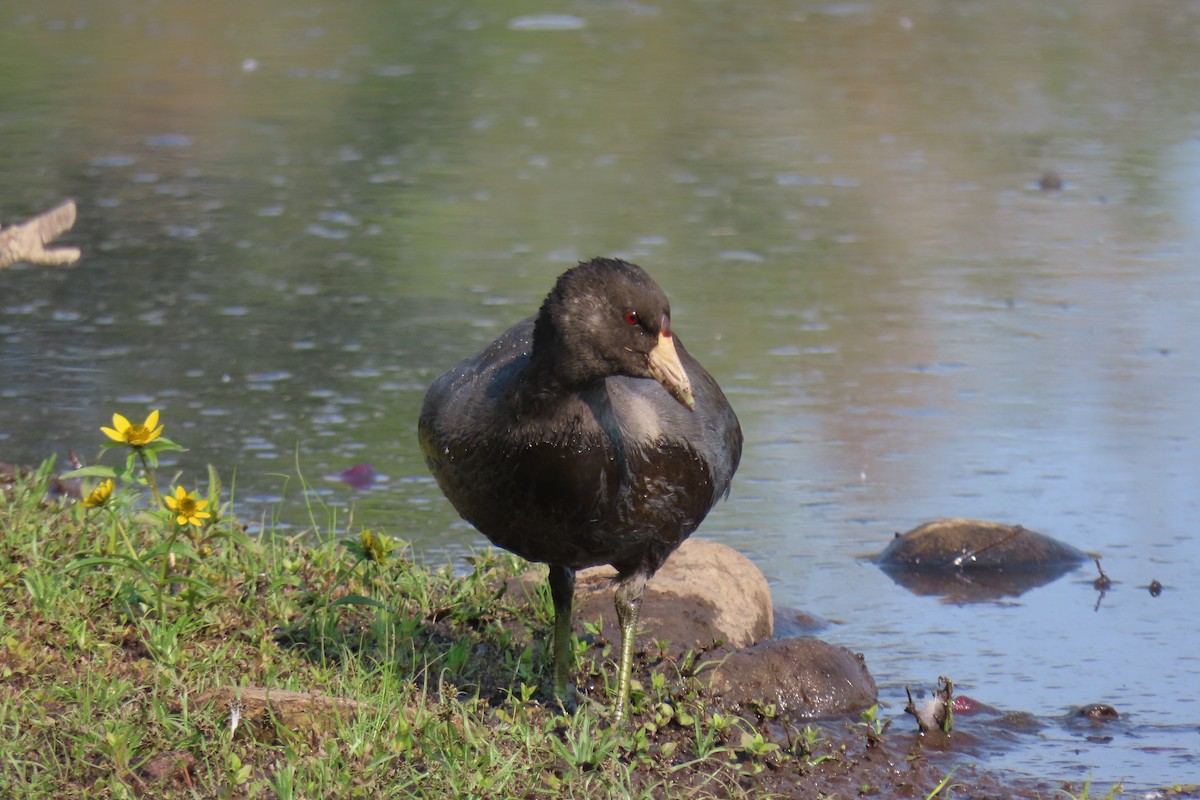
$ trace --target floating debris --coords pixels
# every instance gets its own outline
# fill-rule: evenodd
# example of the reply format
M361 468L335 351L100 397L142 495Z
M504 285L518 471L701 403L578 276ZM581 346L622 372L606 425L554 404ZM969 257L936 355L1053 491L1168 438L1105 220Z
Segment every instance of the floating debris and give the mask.
M914 701L911 691L906 687L908 702L904 710L915 717L921 734L936 730L946 735L951 733L953 726L953 683L947 676L940 676L938 687L931 696L919 705Z
M372 464L364 462L353 465L340 473L337 478L355 490L365 490L371 487L378 475Z
M1042 191L1057 191L1063 189L1063 182L1060 176L1054 170L1048 170L1039 177L1038 186Z
M537 31L549 31L578 30L586 27L586 21L582 18L574 15L564 14L538 14L516 17L509 21L508 28L512 30Z

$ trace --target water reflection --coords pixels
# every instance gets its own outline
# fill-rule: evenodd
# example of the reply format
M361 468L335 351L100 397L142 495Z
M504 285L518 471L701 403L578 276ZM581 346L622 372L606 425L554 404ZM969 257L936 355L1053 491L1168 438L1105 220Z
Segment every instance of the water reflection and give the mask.
M1059 564L1045 567L1024 569L1016 572L989 569L977 570L959 570L931 573L897 569L884 569L885 573L898 585L915 594L936 597L947 603L969 603L994 602L1008 598L1016 598L1031 590L1049 583L1075 570L1076 566Z
M972 694L1042 715L1120 694L1151 739L1200 719L1191 692L1197 635L1192 587L1200 369L1191 334L1200 302L1195 253L1200 234L1195 96L1200 96L1200 14L1192 4L915 2L901 10L880 2L573 6L531 25L502 7L480 3L104 5L53 0L12 6L0 31L0 166L4 221L18 220L71 195L80 202L78 268L0 270L0 457L29 464L69 448L91 455L113 410L136 416L161 406L170 436L193 449L167 466L200 478L208 461L229 473L246 516L308 526L298 472L332 508L334 519L394 531L436 560L482 544L439 497L417 454L413 421L429 380L537 306L545 286L577 257L618 255L643 263L670 294L678 332L728 391L748 436L746 457L732 499L702 529L737 546L769 572L778 601L842 622L829 636L861 651L885 688L947 674ZM1119 582L1097 612L1089 582L1059 581L1008 602L960 609L913 597L858 560L896 530L945 514L1020 521L1104 557ZM1190 778L1194 760L1121 742L1020 747L1002 764L1068 778ZM366 461L379 473L368 492L353 491L338 474ZM1174 588L1156 600L1126 588L1154 579ZM913 635L945 642L936 665ZM1053 169L1064 187L1044 192L1037 182ZM1155 651L1153 670L1134 651Z

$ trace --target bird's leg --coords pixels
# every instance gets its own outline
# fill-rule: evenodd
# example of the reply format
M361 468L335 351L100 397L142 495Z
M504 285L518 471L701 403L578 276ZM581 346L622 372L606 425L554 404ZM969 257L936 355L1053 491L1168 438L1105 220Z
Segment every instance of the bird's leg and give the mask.
M572 625L571 619L575 581L575 569L551 564L549 574L549 581L555 614L553 652L553 693L568 710L574 710L575 700L573 687L569 686L574 659Z
M621 578L615 591L615 603L619 626L621 630L621 643L616 702L614 717L618 722L624 717L630 696L633 653L642 598L647 579L645 574L638 572Z

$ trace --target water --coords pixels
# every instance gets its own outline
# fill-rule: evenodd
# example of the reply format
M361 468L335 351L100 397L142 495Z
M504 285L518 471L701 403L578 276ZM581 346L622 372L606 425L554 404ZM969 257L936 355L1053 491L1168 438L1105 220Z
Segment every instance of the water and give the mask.
M28 463L72 449L92 461L113 410L134 418L161 407L168 435L192 449L168 465L193 486L212 462L234 483L242 517L302 529L311 523L297 474L313 486L319 524L368 525L412 541L422 558L441 563L483 543L440 498L415 446L415 414L430 379L535 308L557 274L583 256L622 255L646 265L672 297L675 330L727 389L748 439L733 495L701 529L751 556L770 577L776 601L832 620L823 637L862 651L899 726L905 685L931 687L942 673L979 701L1050 720L1085 702L1112 702L1125 719L1101 732L1049 723L977 758L983 765L1041 776L1152 785L1200 781L1195 537L1200 381L1194 329L1200 306L1200 11L1192 4L915 2L901 9L885 3L574 3L520 13L482 2L190 4L11 2L0 13L0 219L9 224L73 196L81 209L71 240L86 252L77 267L0 270L0 459ZM896 532L943 515L1017 522L1098 554L1117 585L1100 598L1092 564L1017 598L960 606L910 594L865 560ZM364 461L378 472L370 490L354 491L335 475ZM1039 187L1052 170L1063 188Z

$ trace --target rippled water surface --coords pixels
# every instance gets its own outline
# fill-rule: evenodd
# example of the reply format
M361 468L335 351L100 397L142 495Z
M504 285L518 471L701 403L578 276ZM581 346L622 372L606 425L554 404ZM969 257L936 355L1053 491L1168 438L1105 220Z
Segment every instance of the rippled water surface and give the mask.
M368 525L409 540L424 559L444 562L482 544L440 496L415 447L415 415L430 379L535 308L557 275L580 257L617 254L643 263L671 295L675 329L728 391L748 440L733 494L701 530L747 553L770 577L776 600L832 621L821 636L862 651L899 726L905 691L950 675L964 694L1047 722L978 757L983 764L1045 777L1152 785L1200 781L1197 477L1200 472L1200 47L1200 7L1193 3L1020 2L555 4L278 2L182 4L16 0L0 10L0 219L7 225L74 196L80 217L69 239L86 253L77 267L0 270L0 460L32 463L73 450L91 461L113 410L134 418L161 407L168 435L192 449L169 465L194 484L212 462L234 483L242 517L302 529L311 524L298 475L312 485L320 525ZM943 515L1017 522L1097 554L1116 585L1100 596L1092 564L1020 596L963 605L909 593L867 561L894 533ZM1098 731L1052 720L1089 701L1114 704L1124 720ZM358 462L377 470L372 487L358 492L334 477Z

